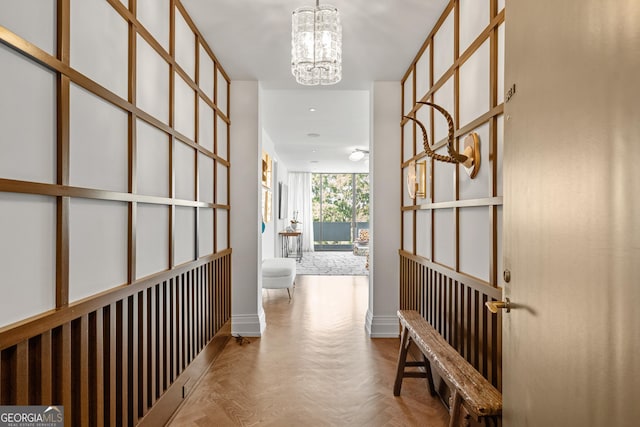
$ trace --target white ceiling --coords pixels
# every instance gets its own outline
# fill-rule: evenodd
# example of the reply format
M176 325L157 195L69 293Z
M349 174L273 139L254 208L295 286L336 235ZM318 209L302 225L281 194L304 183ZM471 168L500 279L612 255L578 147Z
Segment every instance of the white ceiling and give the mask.
M232 80L258 80L262 89L260 102L262 125L274 144L279 157L290 170L325 172L363 172L369 170L364 161L349 162L346 157L356 147L366 149L369 145L369 91L373 81L396 81L400 80L447 4L448 0L333 0L327 2L337 7L340 13L343 29L343 77L341 82L333 86L305 87L297 84L290 71L291 33L291 12L298 7L316 4L313 0L181 0L185 7ZM318 133L319 137L308 137L308 133ZM312 107L317 108L314 114L308 110Z

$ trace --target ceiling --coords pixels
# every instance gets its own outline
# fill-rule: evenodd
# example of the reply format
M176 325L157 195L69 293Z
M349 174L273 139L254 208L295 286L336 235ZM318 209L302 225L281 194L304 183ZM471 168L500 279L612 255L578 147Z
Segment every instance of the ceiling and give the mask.
M272 141L280 159L292 171L339 172L368 172L366 158L358 162L351 162L346 158L354 148L368 149L370 136L370 124L369 91L373 81L400 81L449 0L331 0L327 2L339 8L343 30L343 80L334 86L306 87L297 84L290 70L291 34L291 12L298 7L314 5L313 0L182 0L183 4L232 80L259 80L261 89L260 107L262 127ZM320 134L316 138L307 134Z

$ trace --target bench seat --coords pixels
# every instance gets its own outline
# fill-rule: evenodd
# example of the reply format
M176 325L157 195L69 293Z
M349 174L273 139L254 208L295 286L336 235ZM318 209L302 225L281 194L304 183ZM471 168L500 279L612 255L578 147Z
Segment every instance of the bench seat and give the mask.
M416 310L398 310L398 317L402 326L402 333L396 380L394 387L394 395L399 396L403 377L418 377L427 378L431 394L435 395L431 370L435 369L439 375L448 385L452 395L452 402L450 406L451 421L450 426L454 427L457 423L467 425L466 417L470 415L477 421L488 418L495 420L500 417L502 410L502 397L500 392L455 350ZM424 355L424 360L420 362L407 362L406 358L409 346L412 341ZM425 372L406 371L404 367L415 367L420 366L425 367ZM462 418L461 405L465 408L467 414Z
M296 267L296 261L292 258L269 258L262 261L262 289L286 289L289 294L289 298L292 298L289 289L295 285Z

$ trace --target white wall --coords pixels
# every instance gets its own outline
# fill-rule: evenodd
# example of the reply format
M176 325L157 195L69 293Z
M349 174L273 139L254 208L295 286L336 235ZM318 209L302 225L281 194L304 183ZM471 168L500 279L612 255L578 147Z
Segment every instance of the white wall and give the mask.
M287 184L288 170L286 165L280 158L275 148L275 146L271 138L264 128L262 130L262 150L266 151L271 157L273 162L272 189L272 213L271 220L265 223L265 230L262 234L262 259L277 257L282 255L278 237L278 232L284 229L287 224L287 214L283 220L278 218L279 209L278 202L279 191L278 184L280 182Z
M397 166L400 163L398 121L400 115L401 89L399 82L374 82L372 92L371 116L372 132L370 163L370 190L371 194L370 217L371 238L369 306L366 317L366 329L371 337L398 337L397 311L399 302L398 288L399 272L398 249L400 245L400 211L397 206L400 199L400 179Z
M259 265L262 259L261 230L261 182L259 172L261 168L261 151L258 101L259 101L258 81L231 81L231 115L233 122L231 129L231 148L230 157L234 165L231 169L231 245L233 249L232 276L232 334L246 336L261 336L265 326L264 313L262 309L262 283Z

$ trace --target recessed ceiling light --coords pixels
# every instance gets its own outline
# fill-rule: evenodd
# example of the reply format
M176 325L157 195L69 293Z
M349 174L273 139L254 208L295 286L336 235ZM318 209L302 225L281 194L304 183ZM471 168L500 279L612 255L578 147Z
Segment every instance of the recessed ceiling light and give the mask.
M308 133L307 136L312 138L316 138L320 136L320 134L318 133Z
M309 110L311 112L316 112L316 108L312 107L310 107Z

